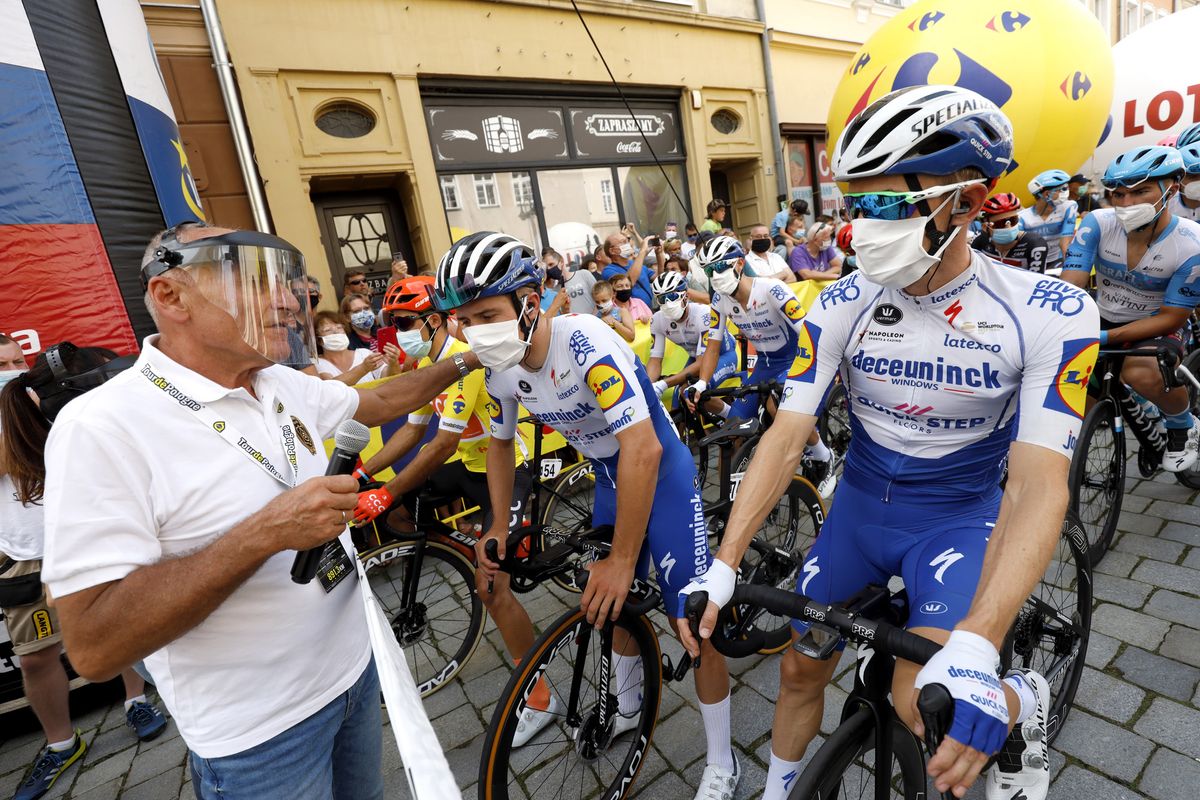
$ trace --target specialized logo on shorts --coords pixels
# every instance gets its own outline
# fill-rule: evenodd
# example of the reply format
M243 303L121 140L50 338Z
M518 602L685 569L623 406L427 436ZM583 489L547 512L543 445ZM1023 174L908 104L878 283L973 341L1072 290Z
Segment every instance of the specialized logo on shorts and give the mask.
M804 318L805 314L804 310L798 300L793 298L786 301L783 310L786 317L793 321L798 321Z
M585 381L596 397L601 409L607 411L622 402L633 397L633 392L631 387L621 371L616 365L612 356L603 356L586 373Z
M787 379L807 383L814 383L816 374L817 350L821 333L821 329L810 321L803 324L798 336L797 347L797 355L792 364Z
M46 638L54 634L54 631L48 611L44 609L40 609L32 614L32 620L37 640Z
M1099 350L1099 344L1095 338L1070 340L1063 343L1062 356L1055 380L1048 389L1044 406L1081 419L1085 410L1086 390Z

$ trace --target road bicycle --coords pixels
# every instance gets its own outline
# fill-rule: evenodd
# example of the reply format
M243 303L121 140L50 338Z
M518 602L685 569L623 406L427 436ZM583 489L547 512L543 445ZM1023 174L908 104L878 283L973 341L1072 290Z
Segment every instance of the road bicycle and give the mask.
M835 648L844 641L857 647L855 685L843 707L839 726L819 747L792 787L788 800L816 800L820 798L860 798L922 800L930 795L925 772L926 753L933 751L950 724L948 695L922 690L920 702L926 727L933 735L926 747L900 720L889 701L895 657L923 665L941 646L901 629L909 613L905 590L893 592L882 586L870 585L845 602L829 606L774 587L737 585L731 603L748 602L794 618L810 620L821 633L797 640L797 649L813 658L839 657ZM1085 535L1074 515L1068 512L1056 552L1038 586L1021 609L1000 650L1002 674L1015 667L1037 670L1048 680L1051 691L1046 733L1051 743L1058 734L1070 710L1084 665L1091 619L1091 571L1084 558ZM715 649L734 659L755 652L755 635L732 641L725 636L725 626L718 624L712 637ZM685 611L694 632L708 602L706 592L690 595Z
M1119 377L1124 358L1134 356L1154 357L1166 387L1186 386L1189 392L1191 413L1200 414L1200 349L1189 353L1178 366L1174 366L1175 354L1166 348L1132 350L1100 350L1094 374L1100 375L1099 391L1083 419L1069 471L1070 505L1079 517L1088 536L1087 557L1092 566L1102 559L1115 534L1124 494L1127 465L1125 430L1131 432L1139 443L1138 467L1142 478L1149 478L1159 469L1166 446L1165 434L1160 425L1148 418L1139 403ZM1200 489L1200 466L1200 462L1193 468L1174 474L1178 482L1192 489Z

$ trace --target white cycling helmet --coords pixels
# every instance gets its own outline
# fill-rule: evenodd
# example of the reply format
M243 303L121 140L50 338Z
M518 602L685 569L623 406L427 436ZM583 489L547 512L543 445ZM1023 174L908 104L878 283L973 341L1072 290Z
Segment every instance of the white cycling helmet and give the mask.
M880 175L950 175L964 168L977 168L989 179L997 178L1007 170L1012 160L1013 137L1012 124L992 101L970 90L952 86L929 85L904 88L883 96L853 118L839 137L832 156L831 167L836 181L846 181Z
M653 292L655 296L659 296L686 289L686 280L682 273L667 271L660 274L653 279L651 286Z
M729 236L716 236L703 244L697 252L696 259L701 267L706 267L716 262L745 257L745 252L738 240Z

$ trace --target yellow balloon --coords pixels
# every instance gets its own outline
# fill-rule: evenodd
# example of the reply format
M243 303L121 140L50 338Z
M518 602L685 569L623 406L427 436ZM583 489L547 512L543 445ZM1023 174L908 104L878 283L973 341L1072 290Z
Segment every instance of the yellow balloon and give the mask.
M1014 125L1014 165L1000 181L996 191L1017 193L1025 203L1031 202L1026 185L1037 174L1048 169L1062 169L1072 174L1093 154L1108 119L1113 89L1113 66L1109 38L1096 19L1076 0L923 0L901 12L872 35L851 60L831 104L827 125L829 142L835 142L848 121L871 102L896 89L914 85L947 84L972 89L997 103Z

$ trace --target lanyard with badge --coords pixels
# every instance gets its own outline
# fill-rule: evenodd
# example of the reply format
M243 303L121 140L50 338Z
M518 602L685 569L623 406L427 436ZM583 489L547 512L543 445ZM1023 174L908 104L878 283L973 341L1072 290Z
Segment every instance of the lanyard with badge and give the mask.
M198 419L266 473L289 489L295 488L299 480L299 467L296 442L298 436L308 450L315 455L315 445L308 430L297 417L288 415L282 401L275 400L274 411L290 474L286 475L258 448L232 426L228 421L220 419L211 409L191 398L171 382L155 372L148 362L141 368L141 374L166 397L188 410ZM318 566L317 577L327 594L349 575L355 572L352 561L338 537L325 544Z

